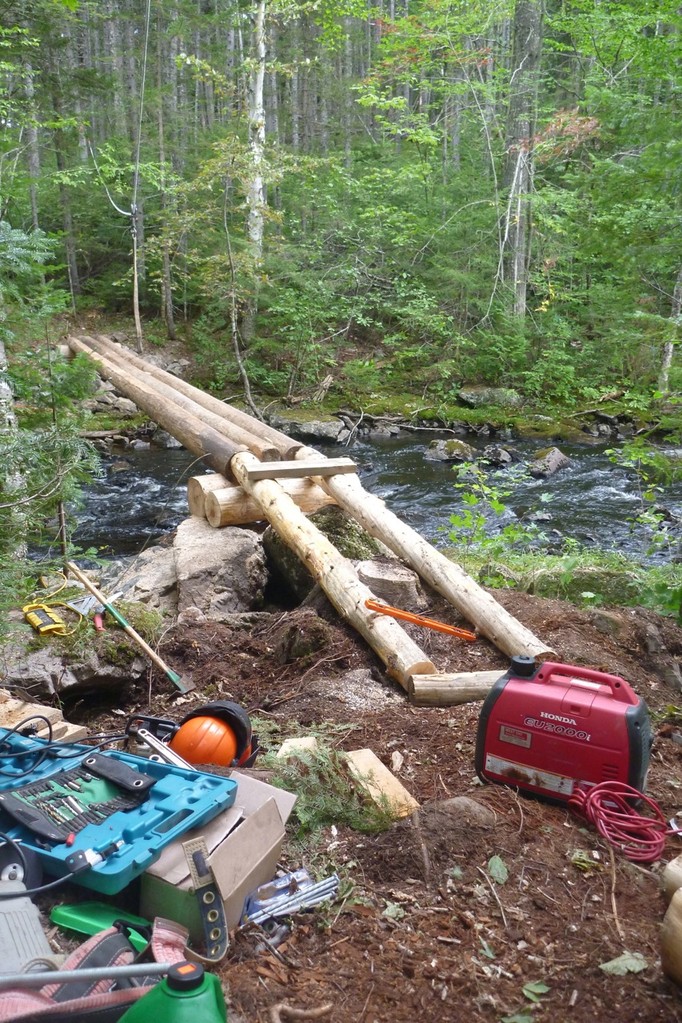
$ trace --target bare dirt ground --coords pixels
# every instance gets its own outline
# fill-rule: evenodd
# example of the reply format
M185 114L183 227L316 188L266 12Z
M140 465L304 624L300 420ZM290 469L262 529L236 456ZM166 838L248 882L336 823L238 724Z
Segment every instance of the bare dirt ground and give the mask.
M284 869L307 866L320 877L336 869L349 881L339 902L295 916L288 939L273 953L248 931L237 934L220 974L229 992L230 1019L266 1023L280 1019L274 1007L283 1002L305 1013L281 1018L325 1019L333 1023L412 1023L416 1020L528 1023L532 1021L682 1021L681 992L661 973L658 933L666 906L660 887L661 866L682 851L682 840L670 837L663 862L650 867L630 863L563 807L520 797L513 789L477 782L474 769L474 751L480 703L432 710L412 707L359 637L336 620L321 618L310 608L282 614L264 615L245 629L215 625L178 629L166 637L161 653L181 675L190 673L198 688L179 706L163 678L154 679L151 712L177 718L208 698L231 698L243 704L257 721L277 722L283 734L304 733L324 721L347 725L337 741L341 749L371 748L389 768L396 750L403 759L397 776L422 805L419 813L374 836L329 826L309 848L310 863L300 861L300 846L285 845ZM668 818L682 808L682 746L675 743L675 706L682 701L672 674L682 655L682 629L669 620L641 610L582 611L560 602L499 590L494 595L529 628L557 649L559 660L624 676L649 706L655 735L647 789ZM484 640L469 646L441 634L407 626L443 671L507 668L507 659ZM110 708L87 702L67 715L97 729L112 723ZM643 955L647 968L618 977L599 968L626 951ZM448 606L435 600L428 614L454 624L464 624ZM371 668L373 679L360 686L343 683L349 671ZM509 872L505 884L491 880L491 857L500 857ZM141 713L147 706L147 693L130 693L124 710ZM465 811L450 812L442 801L464 795L476 802ZM576 849L587 852L588 868L575 865Z

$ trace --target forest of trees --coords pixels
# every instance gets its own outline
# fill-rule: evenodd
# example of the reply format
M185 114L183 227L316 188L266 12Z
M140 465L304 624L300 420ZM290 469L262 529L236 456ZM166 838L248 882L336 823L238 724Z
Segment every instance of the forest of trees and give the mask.
M165 337L185 339L217 388L234 387L240 376L267 394L289 395L313 390L341 358L358 388L404 387L437 402L465 382L501 383L556 404L595 400L617 388L645 397L682 389L682 372L674 359L682 322L682 16L676 0L229 0L7 0L0 15L0 261L1 343L9 351L19 324L57 310L135 316L136 331L161 343Z

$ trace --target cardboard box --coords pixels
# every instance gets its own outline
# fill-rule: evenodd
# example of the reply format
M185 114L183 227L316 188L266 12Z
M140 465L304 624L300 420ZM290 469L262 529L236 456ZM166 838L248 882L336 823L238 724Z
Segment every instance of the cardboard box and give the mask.
M183 845L189 839L201 836L205 839L209 854L208 861L224 904L227 925L230 930L238 925L246 897L259 886L275 877L285 832L285 824L297 799L295 795L235 771L230 776L238 785L235 804L201 827L188 832L165 849L160 858L142 875L140 911L148 920L158 916L169 918L188 927L192 940L199 941L203 938L203 930Z

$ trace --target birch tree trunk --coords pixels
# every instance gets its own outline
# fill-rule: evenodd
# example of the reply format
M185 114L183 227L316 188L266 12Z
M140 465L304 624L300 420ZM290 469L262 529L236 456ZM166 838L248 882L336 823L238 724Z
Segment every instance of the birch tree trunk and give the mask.
M667 395L669 389L669 373L673 360L675 340L679 337L682 326L682 267L680 267L674 288L671 309L671 334L665 343L662 363L658 381L658 390Z
M166 230L166 212L168 208L168 199L165 183L165 170L166 166L163 81L162 70L162 36L160 11L157 18L157 68L158 138L161 181L160 186L160 197L163 223L161 227L162 241L161 305L163 318L165 322L167 334L170 340L176 340L171 272L170 244Z
M59 191L62 219L66 260L72 303L75 311L76 298L81 292L81 287L77 259L77 253L70 191L62 176L67 169L64 134L61 128L57 126L53 135L55 159L57 170L60 174ZM53 108L59 123L64 117L59 66L54 56L51 71L51 88Z
M542 0L516 0L513 31L513 67L510 83L510 95L507 120L505 182L510 191L505 229L505 278L510 289L514 314L521 319L525 317L527 298L528 268L531 236L531 216L530 197L532 190L534 165L533 144L537 108L538 76L541 54L543 5Z
M38 119L35 99L34 78L34 70L29 62L25 65L24 88L29 117L26 129L30 205L31 209L31 221L33 230L38 230L40 226L38 209L37 186L40 175L40 155L37 123Z
M247 232L253 267L253 290L243 317L242 336L246 344L254 336L258 302L258 283L263 254L265 191L263 167L265 140L265 124L264 91L266 47L265 30L265 0L259 0L253 17L252 64L249 77L248 107L248 136L251 159L251 172L247 187Z
M8 468L3 454L0 464L0 490L2 502L10 500L15 503L9 510L9 521L10 527L6 535L0 537L1 546L5 553L16 558L26 557L26 544L23 539L26 515L20 499L26 496L25 482L21 475ZM17 433L18 427L14 405L14 397L8 377L8 366L4 342L0 336L0 453L7 442L11 448L13 434Z

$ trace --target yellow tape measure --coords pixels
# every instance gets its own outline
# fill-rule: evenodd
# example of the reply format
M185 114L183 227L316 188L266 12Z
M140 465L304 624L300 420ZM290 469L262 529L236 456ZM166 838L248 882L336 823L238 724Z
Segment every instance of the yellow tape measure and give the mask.
M53 610L49 606L39 603L33 603L23 606L22 611L27 622L41 635L46 634L67 635L70 631L62 618Z

